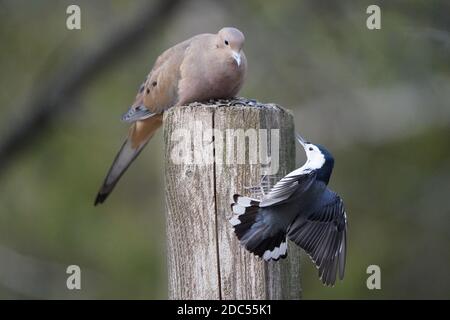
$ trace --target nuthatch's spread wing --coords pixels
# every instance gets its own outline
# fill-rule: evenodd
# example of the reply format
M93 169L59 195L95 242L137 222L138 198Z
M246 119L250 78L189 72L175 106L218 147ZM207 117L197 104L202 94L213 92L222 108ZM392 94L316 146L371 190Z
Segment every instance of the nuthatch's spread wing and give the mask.
M342 199L335 193L327 189L318 205L307 218L299 216L293 222L288 231L288 237L307 252L319 270L319 275L324 284L331 285L335 284L337 272L339 271L339 278L343 280L346 257L346 244L347 222L345 209Z

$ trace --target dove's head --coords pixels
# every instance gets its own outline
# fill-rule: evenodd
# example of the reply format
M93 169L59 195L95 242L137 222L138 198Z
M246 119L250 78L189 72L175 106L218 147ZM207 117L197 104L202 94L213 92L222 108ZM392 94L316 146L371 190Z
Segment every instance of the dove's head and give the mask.
M226 27L221 29L218 33L218 42L217 47L222 49L229 50L232 57L236 62L239 67L241 63L241 58L242 50L245 40L243 33L239 30L235 28L230 27Z

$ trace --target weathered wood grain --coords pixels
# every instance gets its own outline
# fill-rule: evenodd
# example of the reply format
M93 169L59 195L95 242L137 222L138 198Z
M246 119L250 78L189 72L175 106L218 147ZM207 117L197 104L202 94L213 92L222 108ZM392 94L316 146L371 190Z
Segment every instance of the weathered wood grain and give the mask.
M231 216L230 204L234 193L250 195L246 187L258 185L263 169L259 153L261 144L266 137L259 135L259 129L268 129L267 134L270 138L270 129L279 129L279 169L276 176L281 176L294 169L295 157L294 128L292 116L282 108L272 105L247 106L249 105L229 106L195 104L190 106L174 108L165 113L164 124L166 167L165 172L167 213L166 211L169 287L169 298L174 299L299 299L301 294L300 281L300 267L299 248L289 245L288 258L282 261L267 263L251 254L241 247L228 220ZM243 129L242 133L250 129L249 134L258 133L246 142L245 163L236 163L236 157L243 155L230 149L232 139L235 145L239 142L228 134L227 129L239 135L235 129ZM249 151L249 146L258 148L256 162L253 153ZM189 154L192 156L180 161L179 155Z
M173 162L173 152L175 142L171 140L179 131L181 142L191 143L186 135L184 142L181 129L185 129L189 132L194 132L196 121L200 121L207 127L212 127L213 112L211 108L195 107L197 108L175 108L170 112L166 113L164 124L164 135L166 143L165 156L166 161L165 178L166 182L167 224L169 293L169 298L176 299L216 299L220 298L219 289L217 250L216 223L214 193L214 175L213 164L198 165L194 164L178 164ZM193 149L192 145L187 149Z

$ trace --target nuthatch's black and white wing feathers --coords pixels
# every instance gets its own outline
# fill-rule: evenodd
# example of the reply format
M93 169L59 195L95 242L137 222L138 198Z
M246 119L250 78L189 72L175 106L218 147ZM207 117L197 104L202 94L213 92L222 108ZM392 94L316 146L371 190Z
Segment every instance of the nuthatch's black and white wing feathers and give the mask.
M260 207L267 207L275 204L279 204L288 199L294 192L301 193L307 190L312 184L316 178L316 172L314 171L306 170L306 171L301 168L291 172L280 180L275 185L263 198L260 204Z
M283 178L265 195L261 201L256 199L237 195L233 198L234 202L231 207L234 214L230 221L240 242L246 249L267 261L280 259L287 257L287 252L286 231L290 223L289 216L275 210L271 206L284 204L295 191L301 193L308 189L315 180L316 173L312 171L306 171L297 169Z
M339 278L343 280L346 257L346 242L347 222L345 210L342 199L335 193L327 189L322 198L321 205L313 210L309 216L305 217L298 216L291 225L288 231L288 238L294 242L307 252L319 270L319 276L324 284L331 285L335 284L337 272L339 272Z

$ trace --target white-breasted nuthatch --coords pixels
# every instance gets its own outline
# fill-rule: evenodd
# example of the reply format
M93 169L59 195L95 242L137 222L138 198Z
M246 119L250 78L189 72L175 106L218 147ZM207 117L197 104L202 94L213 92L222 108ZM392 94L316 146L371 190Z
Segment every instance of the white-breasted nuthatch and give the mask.
M306 142L297 134L297 140L305 150L307 157L306 163L301 167L291 172L276 183L272 189L260 199L256 199L235 194L231 207L234 214L230 221L240 242L246 249L267 261L287 257L287 238L305 250L319 270L319 277L325 285L334 285L339 271L339 278L343 280L346 257L346 245L347 219L342 199L327 187L334 165L333 155L323 147Z

